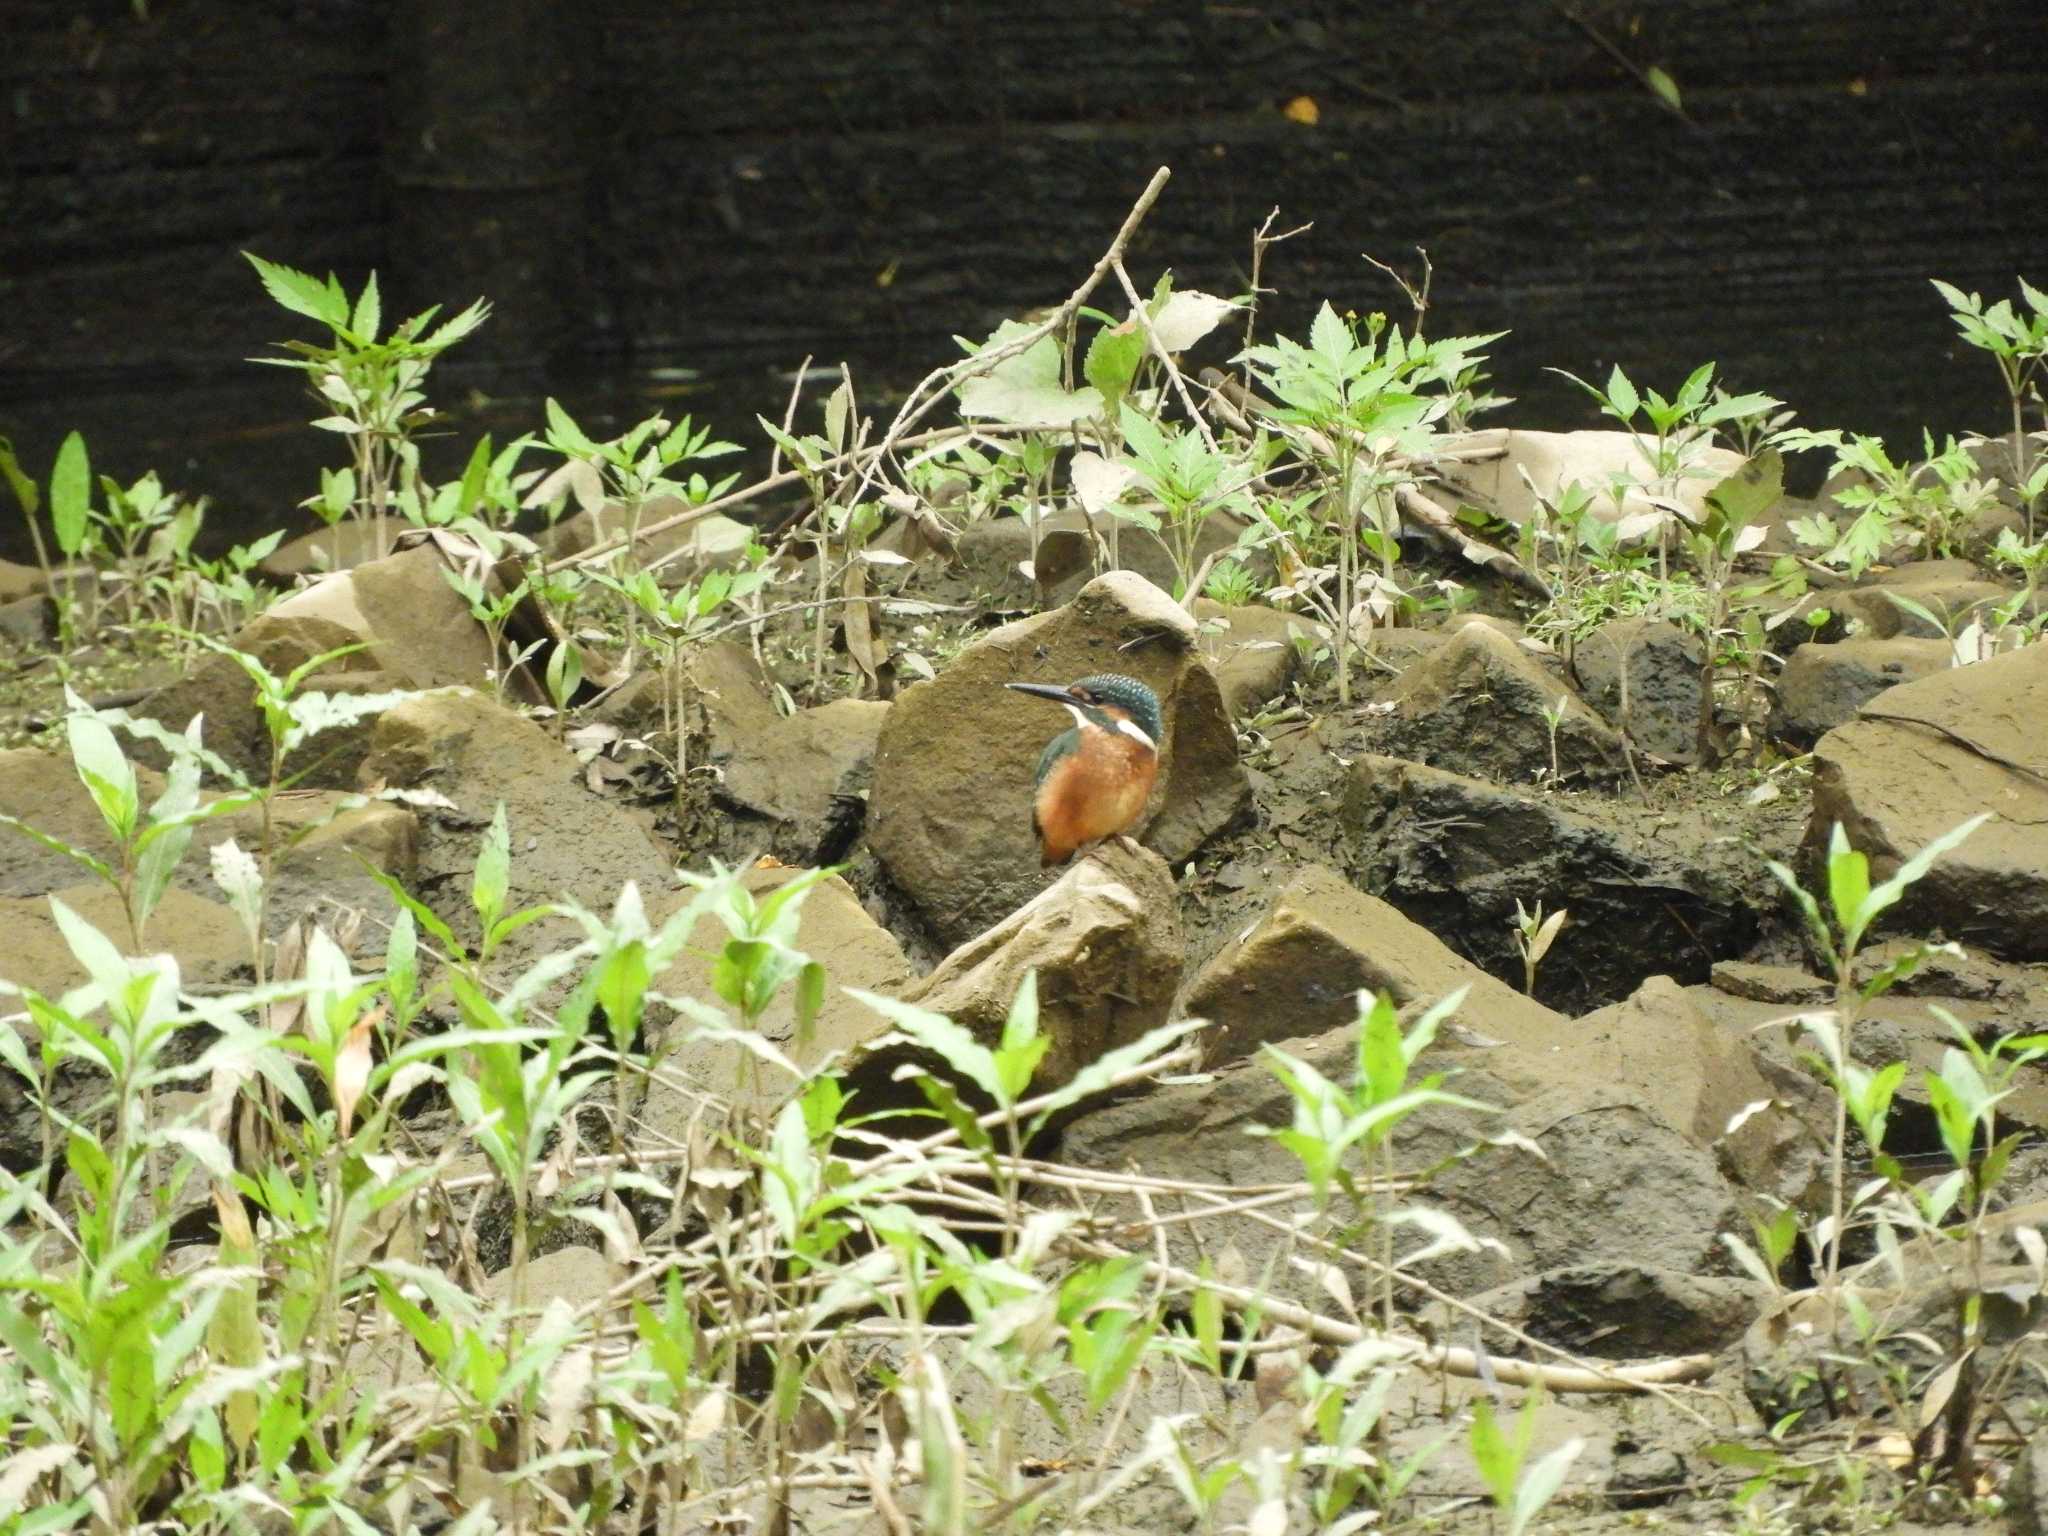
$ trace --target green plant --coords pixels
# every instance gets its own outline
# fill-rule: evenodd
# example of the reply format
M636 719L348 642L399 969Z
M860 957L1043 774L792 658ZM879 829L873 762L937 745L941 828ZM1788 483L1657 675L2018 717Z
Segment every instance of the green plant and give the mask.
M2048 571L2048 536L2028 543L2015 529L2008 527L2001 530L1998 540L1985 554L1991 565L2020 573L2023 589L1994 609L1993 628L2001 630L2010 627L2019 630L2023 644L2037 638L2048 618L2040 598L2042 575Z
M1754 458L1766 449L1783 446L1797 412L1783 407L1783 403L1762 395L1734 396L1717 383L1712 394L1714 406L1725 411L1718 424L1744 458Z
M1125 403L1121 408L1121 431L1130 454L1124 462L1134 483L1158 499L1159 515L1119 499L1109 506L1113 515L1160 533L1175 570L1174 596L1191 604L1203 578L1197 551L1208 517L1221 510L1249 518L1254 510L1249 488L1271 455L1261 451L1264 439L1245 455L1226 453L1193 429L1164 426Z
M735 443L712 440L709 428L697 428L687 415L674 424L661 415L646 418L612 440L598 441L587 435L555 399L545 402L548 421L545 444L564 458L564 468L596 474L601 488L620 504L624 541L612 562L611 576L623 582L639 559L637 544L647 503L660 496L692 497L692 487L678 476L683 465L740 451ZM640 610L630 602L625 607L625 654L621 666L629 673L637 664ZM714 488L702 487L697 502L717 496L733 483L731 477ZM593 514L593 543L602 543L606 535L601 518Z
M235 786L238 803L256 803L261 811L258 884L251 923L254 973L260 986L268 972L263 942L277 859L324 823L312 819L280 838L276 816L278 796L324 760L318 758L288 775L284 768L291 755L323 733L350 726L416 695L403 691L368 694L335 694L303 686L331 662L363 648L353 644L311 657L280 677L269 670L260 659L210 636L195 634L188 637L231 660L249 678L270 749L266 773L251 777L211 753L200 757L208 769ZM114 711L108 717L148 739L161 739L161 727ZM334 808L338 815L348 801Z
M822 694L830 610L842 606L847 651L868 683L874 682L882 655L876 643L867 581L872 564L906 564L906 557L866 547L882 524L881 505L861 499L861 479L852 473L852 457L864 443L871 424L859 414L849 374L824 402L824 435L794 435L759 417L761 424L801 478L809 495L816 586L812 610L812 690ZM1034 488L1041 477L1050 451L1041 446L1028 456Z
M72 565L92 548L93 530L89 457L82 437L74 430L62 442L48 481L50 524L60 554ZM29 532L45 588L56 608L60 634L60 653L71 650L76 638L76 611L78 591L91 589L78 582L75 568L61 579L53 566L38 518L43 498L35 482L21 468L10 441L0 437L0 472L8 481Z
M1527 569L1543 570L1553 595L1546 607L1531 619L1532 628L1548 621L1556 634L1568 670L1573 664L1582 626L1577 622L1557 622L1559 616L1572 614L1577 603L1589 552L1610 553L1616 540L1615 525L1591 516L1595 494L1577 479L1565 482L1546 494L1523 469L1519 472L1532 500L1532 513L1521 529L1519 541L1522 562Z
M685 802L689 768L688 669L686 658L691 649L730 624L728 610L743 605L772 581L773 570L764 547L750 543L738 568L705 570L698 579L664 590L651 571L641 570L624 579L597 572L595 581L624 595L630 608L650 623L644 635L662 654L662 732L674 738L675 799L679 815Z
M1432 1104L1484 1111L1488 1106L1442 1089L1443 1073L1416 1075L1415 1065L1442 1025L1463 1003L1463 988L1424 1011L1405 1032L1400 1026L1390 994L1358 993L1359 1031L1355 1073L1349 1086L1333 1082L1307 1062L1268 1044L1262 1056L1294 1100L1292 1125L1285 1129L1254 1129L1288 1149L1301 1163L1319 1210L1327 1207L1333 1191L1344 1193L1377 1239L1378 1320L1383 1330L1393 1331L1397 1267L1393 1250L1395 1227L1416 1214L1389 1212L1385 1193L1392 1182L1393 1133L1405 1118ZM1352 1166L1354 1148L1362 1156L1362 1169ZM1428 1226L1450 1221L1434 1212Z
M538 638L516 652L508 651L505 639L506 626L528 594L529 584L523 580L510 590L494 590L487 574L475 570L443 567L442 575L449 587L462 597L470 613L486 634L492 661L491 675L495 699L503 703L509 677L546 643Z
M356 507L357 491L355 472L351 467L332 469L324 466L319 470L321 491L299 503L301 507L312 510L330 533L328 555L329 569L340 570L345 563L341 543L340 525Z
M403 490L419 493L418 434L435 419L421 389L438 356L474 332L490 314L484 298L436 326L437 305L384 331L377 278L373 272L353 301L332 273L324 280L244 252L272 299L287 311L315 321L329 333L325 345L291 340L281 345L295 356L252 360L303 372L311 394L325 412L312 425L347 438L351 455L350 482L324 481L319 509L324 517L344 490L353 492L353 511L363 526L363 548L378 557L388 552L382 520Z
M171 761L163 792L145 809L138 778L108 723L119 715L95 711L67 687L66 739L73 765L116 846L117 864L110 864L89 851L43 832L20 818L0 812L0 825L11 826L82 865L117 894L126 917L130 940L139 951L145 944L150 917L163 896L200 820L242 808L252 797L222 796L202 805L199 792L202 763L208 756L200 745L201 721L196 716L182 735L159 729L153 736L170 751Z
M1370 316L1362 332L1325 302L1314 319L1306 347L1282 336L1240 354L1255 381L1277 402L1272 419L1297 429L1294 441L1321 481L1323 515L1336 531L1335 649L1340 704L1351 703L1350 666L1354 628L1374 607L1384 616L1402 596L1392 576L1399 554L1396 492L1415 478L1412 460L1425 452L1434 427L1450 409L1446 398L1421 394L1422 382L1458 372L1498 335L1449 338L1428 344L1386 327L1383 316ZM1361 555L1370 553L1379 562L1376 576L1361 565Z
M1718 676L1725 643L1742 635L1730 622L1737 564L1741 556L1761 543L1766 533L1757 520L1781 498L1782 464L1776 449L1767 449L1720 482L1707 494L1700 517L1684 521L1683 536L1694 563L1704 598L1701 668L1695 746L1699 764L1710 767L1720 755L1714 724Z
M1551 369L1586 391L1600 406L1601 414L1616 420L1629 433L1644 464L1644 473L1611 486L1618 507L1629 486L1638 484L1655 498L1675 504L1683 483L1712 475L1700 462L1717 426L1748 422L1782 404L1762 394L1729 395L1713 390L1714 364L1710 362L1695 368L1669 400L1655 390L1639 389L1617 364L1604 389L1561 369ZM1659 579L1668 578L1669 519L1657 519Z
M173 1049L189 1016L181 1011L179 970L170 956L131 959L54 897L51 912L71 952L91 979L90 986L57 1001L29 992L24 998L41 1034L42 1072L30 1062L11 1028L0 1027L8 1063L31 1083L49 1084L60 1061L99 1075L102 1090L67 1131L63 1158L77 1192L68 1218L57 1213L30 1182L0 1173L0 1200L12 1215L30 1214L62 1244L63 1263L25 1265L17 1248L0 1267L0 1341L33 1371L48 1399L44 1422L70 1454L90 1470L89 1488L46 1508L39 1527L58 1530L94 1518L102 1530L139 1528L166 1482L191 1477L220 1487L224 1458L218 1396L208 1394L201 1347L233 1293L223 1281L248 1272L237 1266L225 1278L167 1270L172 1198L201 1169L223 1184L232 1176L231 1159L219 1139L189 1116L163 1122L155 1105L167 1089L246 1060L265 1043L245 1030L228 1033L192 1060ZM260 1386L277 1368L249 1360L236 1375L244 1390Z
M221 635L233 635L274 598L273 590L252 580L250 573L274 552L283 537L280 528L245 545L235 545L217 559L210 560L182 549L176 553L171 570L159 579L165 624L173 654L182 660L190 660L200 647L189 636L203 629Z
M1539 967L1568 920L1568 909L1560 908L1545 918L1542 902L1537 902L1533 911L1525 910L1518 897L1512 926L1514 939L1523 962L1525 994L1533 996Z
M103 505L92 514L101 531L95 545L107 555L118 574L124 615L131 623L141 617L152 600L171 585L171 572L188 561L193 540L204 518L205 498L189 503L166 491L153 471L124 488L109 476L100 477Z
M1571 1438L1532 1464L1527 1463L1544 1395L1538 1390L1527 1395L1511 1436L1495 1421L1490 1400L1483 1396L1474 1401L1468 1440L1470 1451L1496 1509L1506 1517L1506 1536L1521 1536L1530 1523L1555 1496L1569 1468L1585 1448L1582 1439Z
M1858 576L1896 543L1905 542L1936 556L1957 553L1980 515L1996 502L1994 487L1977 479L1974 459L1950 437L1938 453L1929 434L1923 432L1924 461L1914 466L1895 462L1880 439L1863 435L1805 431L1786 434L1787 445L1796 448L1829 447L1836 451L1829 475L1853 475L1853 482L1833 495L1839 505L1856 516L1843 528L1832 515L1820 513L1787 524L1800 543L1818 551L1817 559Z
M714 961L710 982L714 995L738 1014L738 1035L717 1034L717 1038L737 1038L743 1045L749 1083L756 1103L764 1098L760 1069L765 1059L799 1079L804 1075L792 1062L759 1043L762 1020L786 987L794 984L795 1043L807 1051L813 1025L824 1000L825 972L823 966L795 947L804 899L822 881L838 872L831 867L805 871L758 898L716 861L709 876L684 871L682 880L700 893L703 910L719 920L730 936ZM709 1030L723 1032L726 1021L714 1012L685 998L680 1005Z
M1834 1350L1820 1356L1830 1403L1839 1412L1855 1406L1857 1365L1895 1424L1912 1429L1916 1462L1965 1491L1975 1487L1977 1437L2019 1363L2016 1346L1994 1359L1984 1310L1996 1282L1987 1263L1988 1234L1999 1191L2021 1135L2000 1132L1998 1106L2014 1092L2029 1064L2048 1054L2048 1035L2007 1035L1986 1044L1944 1008L1930 1007L1953 1039L1936 1070L1921 1070L1919 1081L1950 1168L1940 1179L1909 1169L1886 1146L1893 1099L1911 1069L1902 1061L1874 1067L1856 1058L1853 1033L1861 1008L1939 955L1961 954L1956 944L1907 943L1875 967L1858 966L1857 952L1872 924L1945 854L1990 818L1980 815L1936 839L1875 887L1865 857L1835 828L1825 865L1828 912L1782 867L1776 871L1804 915L1813 942L1836 981L1835 1007L1798 1019L1812 1049L1806 1058L1834 1093L1836 1107L1830 1209L1812 1236L1825 1260L1820 1282L1833 1324ZM1952 1332L1945 1343L1925 1329L1899 1334L1867 1297L1861 1278L1844 1278L1839 1255L1852 1222L1875 1231L1877 1256L1864 1269L1888 1269L1893 1286L1938 1284L1951 1306ZM1746 1269L1772 1283L1792 1244L1793 1214L1787 1209L1755 1225L1761 1254L1729 1235L1723 1241ZM1868 1151L1873 1176L1848 1193L1843 1175L1847 1130L1852 1124ZM1912 1233L1921 1271L1909 1272L1898 1232ZM1766 1478L1784 1475L1783 1465L1769 1459L1748 1462ZM1902 1350L1933 1361L1909 1374ZM2031 1257L2039 1252L2038 1234L2020 1245Z
M1226 559L1216 562L1202 593L1212 601L1227 607L1249 605L1256 600L1259 590L1257 579L1248 566L1234 559Z
M2020 278L2018 287L2031 315L2023 313L2005 298L1986 306L1978 294L1966 293L1941 280L1930 280L1950 307L1952 319L1965 342L1992 355L2008 397L2011 436L2009 442L2013 486L2021 494L2028 541L2036 537L2035 514L2048 479L2030 470L2023 412L2026 397L2048 363L2048 296Z
M1831 832L1824 869L1828 907L1826 912L1789 867L1774 861L1770 867L1802 915L1808 935L1836 991L1831 1012L1802 1014L1800 1023L1816 1050L1809 1058L1835 1093L1835 1112L1829 1168L1829 1212L1815 1230L1816 1245L1823 1256L1823 1286L1831 1297L1838 1291L1847 1221L1874 1195L1866 1186L1851 1199L1847 1181L1848 1131L1853 1122L1871 1148L1880 1148L1891 1098L1905 1070L1903 1065L1873 1073L1854 1058L1855 1028L1864 1005L1919 968L1939 946L1916 946L1866 980L1857 973L1857 955L1873 924L1900 901L1943 855L1957 846L1989 819L1988 813L1973 818L1930 842L1879 884L1871 884L1869 857L1852 847L1839 823Z
M544 671L543 682L553 711L558 739L566 732L568 711L582 682L583 670L580 652L572 641L560 640L552 644Z

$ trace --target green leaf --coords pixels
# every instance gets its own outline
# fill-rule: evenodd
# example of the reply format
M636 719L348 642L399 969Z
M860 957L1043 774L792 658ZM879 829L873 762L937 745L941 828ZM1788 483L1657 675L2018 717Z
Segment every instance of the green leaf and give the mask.
M574 643L564 640L556 643L550 655L545 674L545 683L550 697L558 708L566 709L581 685L583 674L581 655Z
M1774 449L1767 449L1747 461L1708 492L1708 502L1721 516L1729 532L1740 531L1782 499L1783 477L1782 456Z
M150 808L149 826L141 839L135 866L135 915L138 929L145 927L149 916L159 902L191 840L199 802L200 762L194 754L180 753L171 763L164 792ZM192 730L196 739L198 722L195 717Z
M345 329L350 319L345 293L331 277L324 283L308 274L281 264L273 263L245 251L244 255L251 262L273 300L287 310L317 321L335 330Z
M1612 370L1605 397L1615 415L1626 421L1635 415L1641 402L1637 391L1620 366L1616 365Z
M417 946L417 926L411 913L401 908L392 923L387 938L384 969L386 992L398 1017L404 1019L410 1015L418 981Z
M1027 970L1009 1009L996 1056L996 1066L1004 1084L1008 1102L1023 1096L1051 1043L1051 1037L1040 1034L1036 970Z
M547 397L544 408L548 423L548 440L557 450L574 457L586 459L598 457L601 451L598 445L591 440L553 397Z
M6 813L0 813L0 826L9 827L31 838L49 850L74 860L110 885L117 885L119 877L109 865L88 851L42 831L16 817Z
M33 520L40 507L40 494L34 481L22 470L10 440L0 436L0 475L6 479L24 516Z
M1826 872L1831 906L1838 926L1847 934L1858 922L1870 893L1868 860L1864 853L1849 846L1845 829L1837 822L1832 831Z
M381 323L381 307L377 277L372 270L357 302L350 328L365 344L375 342Z
M1993 817L1991 812L1984 812L1972 817L1926 844L1920 851L1905 861L1891 877L1869 893L1860 909L1854 935L1850 940L1851 948L1869 923L1899 901L1909 887L1925 876L1937 860L1958 846Z
M113 1005L125 995L136 973L112 942L86 919L74 912L53 894L47 898L54 918L67 946L109 1005Z
M1099 329L1092 338L1084 360L1083 376L1086 383L1096 389L1108 404L1116 406L1130 389L1146 351L1144 335L1134 322L1126 321L1122 326Z
M1207 1026L1203 1020L1181 1020L1157 1028L1127 1044L1104 1053L1079 1069L1069 1081L1045 1095L1042 1108L1032 1123L1032 1134L1043 1127L1064 1108L1105 1090L1118 1075L1166 1050L1182 1037Z
M1468 1442L1473 1461L1497 1508L1507 1510L1512 1507L1519 1460L1495 1418L1490 1399L1480 1396L1474 1402Z
M132 839L140 819L139 791L133 767L122 752L111 729L79 697L66 688L70 710L66 718L67 740L75 769L116 840L125 844Z
M1347 358L1355 346L1351 328L1339 317L1327 299L1320 307L1311 324L1310 345L1313 351L1330 360L1341 360Z
M491 436L487 433L477 441L461 478L459 501L461 512L466 515L473 514L485 497L492 460Z
M447 321L423 339L421 346L436 352L443 350L466 338L487 319L491 311L487 300L479 298L467 308Z
M1953 311L1959 314L1976 314L1981 308L1981 298L1974 294L1966 295L1958 288L1940 279L1928 279Z
M91 499L89 458L82 436L74 430L63 439L49 482L51 520L59 548L68 557L75 557L83 547L87 532Z
M1004 1085L993 1054L964 1029L946 1016L883 996L848 987L847 994L884 1016L905 1034L940 1057L947 1065L977 1086L998 1104L1005 1103Z
M1532 1465L1521 1480L1513 1498L1506 1536L1522 1536L1533 1519L1557 1493L1569 1468L1585 1447L1582 1439L1571 1438Z
M1661 67L1651 65L1645 72L1645 81L1656 95L1674 112L1683 112L1679 87L1673 77Z
M355 857L367 875L386 890L401 909L411 914L414 919L450 956L459 961L467 959L467 952L448 925L430 908L416 898L397 878L358 853Z
M1367 994L1361 994L1360 1075L1371 1104L1378 1105L1391 1101L1405 1089L1408 1063L1391 995L1383 992L1366 1002Z

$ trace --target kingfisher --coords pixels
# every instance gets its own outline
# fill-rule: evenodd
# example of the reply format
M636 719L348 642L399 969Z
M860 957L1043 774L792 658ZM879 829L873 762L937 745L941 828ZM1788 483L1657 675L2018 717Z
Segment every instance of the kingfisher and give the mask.
M1007 688L1062 704L1072 714L1075 726L1050 740L1037 765L1032 824L1040 845L1042 868L1065 863L1079 848L1122 835L1142 817L1156 778L1162 721L1159 701L1150 687L1122 674L1095 674L1066 685L1009 682Z

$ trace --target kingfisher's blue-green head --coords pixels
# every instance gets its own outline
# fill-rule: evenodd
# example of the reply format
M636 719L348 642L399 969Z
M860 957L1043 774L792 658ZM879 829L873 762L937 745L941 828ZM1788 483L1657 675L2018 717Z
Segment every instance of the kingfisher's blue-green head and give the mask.
M1060 703L1072 713L1077 728L1095 727L1115 734L1142 739L1143 744L1156 752L1163 732L1160 704L1151 687L1122 674L1089 675L1065 686L1028 683L1009 683L1007 688Z

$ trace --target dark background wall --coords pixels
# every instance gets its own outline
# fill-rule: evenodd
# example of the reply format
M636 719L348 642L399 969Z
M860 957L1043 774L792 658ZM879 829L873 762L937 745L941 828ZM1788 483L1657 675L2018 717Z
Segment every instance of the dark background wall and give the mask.
M1421 0L1376 4L1067 0L1009 4L452 0L149 0L0 0L0 426L39 470L67 428L82 427L99 463L127 476L149 466L263 526L309 490L333 442L309 431L291 378L243 362L296 324L266 301L238 249L359 280L376 266L390 313L489 294L497 315L444 369L436 399L456 412L454 439L530 426L547 391L602 420L666 400L739 436L787 393L775 370L844 358L878 395L956 354L950 339L1067 293L1158 164L1176 174L1132 253L1141 282L1171 264L1183 285L1242 289L1251 231L1272 207L1315 230L1274 252L1272 319L1298 328L1318 299L1399 312L1399 294L1358 253L1409 264L1419 243L1436 261L1436 330L1510 329L1495 366L1522 425L1590 425L1591 412L1542 366L1629 371L1667 385L1711 357L1732 385L1780 394L1808 421L1900 433L1998 425L1992 368L1957 345L1927 276L2010 293L2016 271L2048 284L2048 7L2039 0ZM1666 68L1683 90L1683 116L1667 110L1628 66ZM703 371L693 390L653 381L676 366ZM1313 126L1283 113L1298 96L1316 103ZM11 515L0 513L0 549L21 543Z

